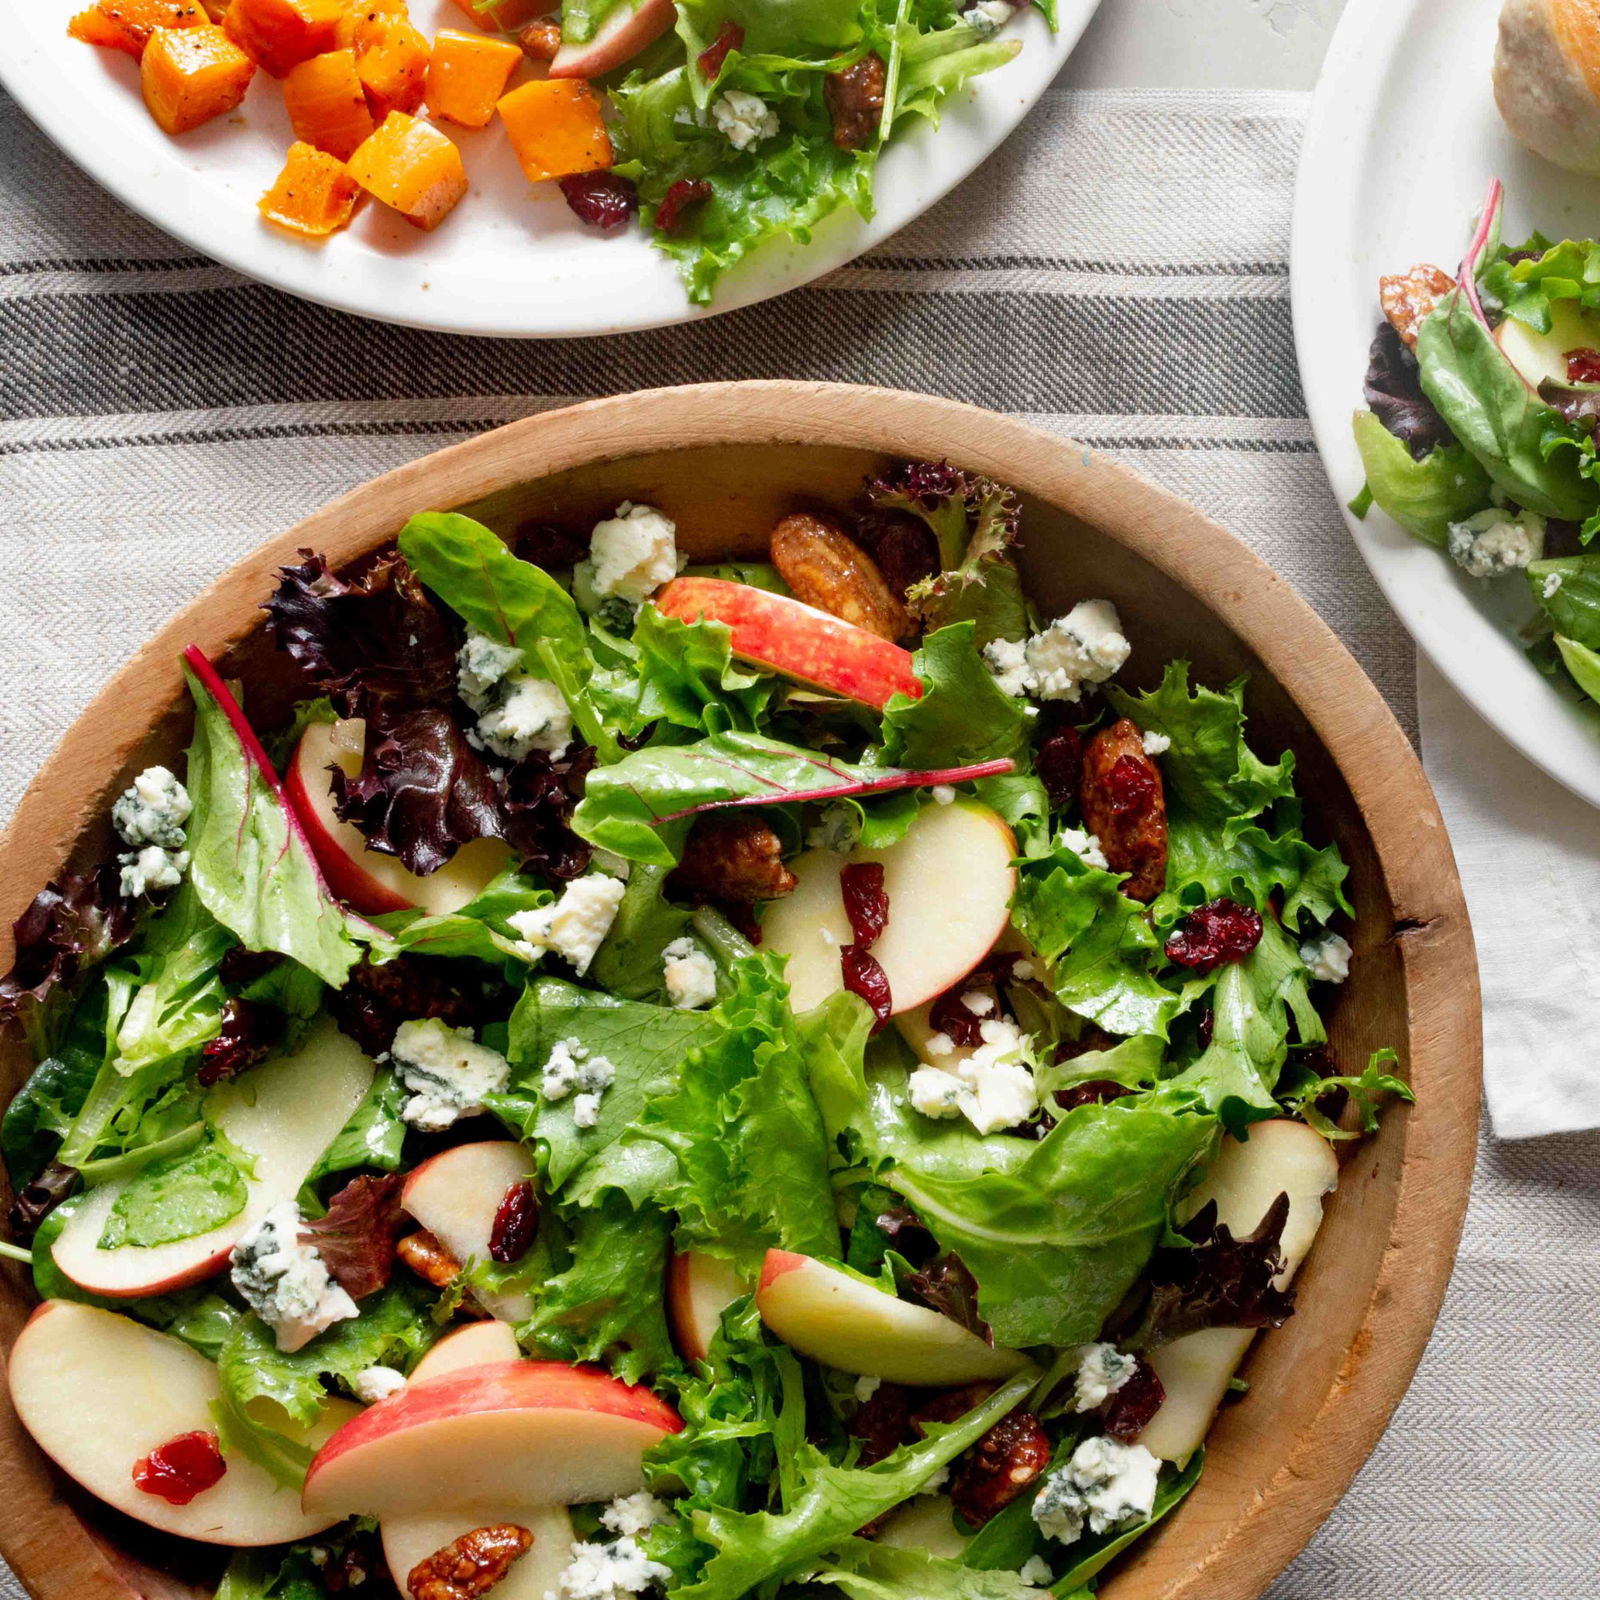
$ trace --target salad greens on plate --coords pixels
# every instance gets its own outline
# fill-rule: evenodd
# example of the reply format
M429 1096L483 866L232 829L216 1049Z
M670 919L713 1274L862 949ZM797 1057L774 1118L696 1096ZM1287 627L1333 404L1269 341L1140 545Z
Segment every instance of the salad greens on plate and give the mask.
M1446 553L1469 582L1525 588L1521 630L1535 664L1591 701L1600 701L1600 555L1589 550L1600 523L1600 459L1595 440L1600 411L1600 241L1549 241L1538 233L1514 246L1501 239L1502 187L1494 181L1456 277L1428 264L1383 278L1380 286L1385 315L1373 343L1365 383L1366 410L1354 415L1354 432L1368 480L1352 509L1363 515L1374 503L1410 534Z
M1323 1014L1351 966L1344 861L1306 833L1292 758L1248 745L1242 684L1197 684L1184 661L1138 665L1116 607L1089 595L1055 618L1038 615L1017 562L1021 507L1009 490L938 461L872 478L850 507L796 502L761 552L690 566L665 509L626 502L586 526L531 524L508 539L461 514L419 513L389 546L342 572L311 551L278 573L267 624L300 695L288 717L257 718L258 689L185 652L194 728L184 757L139 771L109 809L118 847L103 865L51 881L21 919L0 1005L38 1060L0 1125L13 1198L5 1253L30 1265L42 1303L10 1352L10 1393L21 1421L68 1476L139 1522L227 1550L223 1600L401 1590L413 1600L616 1600L648 1594L706 1600L822 1590L858 1600L1077 1596L1195 1486L1209 1427L1257 1330L1282 1325L1339 1165L1333 1151L1407 1090L1388 1051L1349 1071L1329 1051Z

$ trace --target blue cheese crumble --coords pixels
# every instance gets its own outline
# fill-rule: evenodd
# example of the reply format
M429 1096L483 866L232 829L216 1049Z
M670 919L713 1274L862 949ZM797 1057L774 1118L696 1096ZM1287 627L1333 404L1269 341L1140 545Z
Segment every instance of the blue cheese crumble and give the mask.
M602 1096L615 1079L615 1066L605 1057L593 1053L574 1036L556 1042L542 1070L540 1090L546 1102L560 1102L577 1091L572 1100L573 1122L581 1129L593 1128L597 1123Z
M284 1200L270 1209L234 1246L230 1256L232 1284L251 1309L273 1329L278 1350L288 1353L296 1352L337 1321L357 1317L358 1308L348 1293L333 1281L316 1247L300 1237L301 1214L294 1200Z
M571 1545L571 1559L559 1578L560 1593L567 1600L622 1600L626 1596L641 1594L655 1585L665 1583L673 1577L669 1568L646 1557L633 1536L623 1536L610 1545L578 1542Z
M519 951L532 962L550 950L565 958L579 975L584 975L610 928L627 887L620 879L593 873L568 883L559 900L553 904L513 914L507 921L521 939Z
M572 742L572 718L564 697L554 684L523 669L522 650L471 629L457 657L457 687L462 700L478 715L476 726L467 732L468 741L476 748L511 762L520 761L537 750L559 760Z
M138 898L158 890L173 888L179 884L189 864L190 856L186 850L170 851L154 844L137 851L119 856L120 874L119 886L121 895L126 898Z
M1076 855L1088 866L1104 871L1109 869L1109 863L1104 853L1098 836L1079 829L1069 827L1062 830L1058 837L1058 844Z
M1127 1445L1103 1436L1086 1439L1079 1444L1067 1465L1048 1474L1032 1506L1032 1517L1043 1534L1067 1544L1076 1541L1086 1529L1098 1535L1149 1518L1153 1509L1160 1463L1143 1445Z
M112 805L112 823L128 851L118 856L120 870L119 892L126 898L139 898L155 891L177 887L189 865L184 826L192 811L192 801L183 784L164 765L146 768Z
M371 1405L404 1391L407 1386L407 1378L397 1369L383 1365L375 1365L360 1369L351 1381L351 1388L356 1398L364 1404Z
M1546 530L1544 518L1527 510L1516 513L1497 507L1491 507L1463 521L1448 524L1446 548L1453 561L1472 577L1487 579L1525 568L1542 557Z
M675 523L655 507L623 501L612 518L600 521L592 530L590 549L593 589L599 597L615 596L638 606L660 586L673 578L683 564L675 545Z
M823 806L817 820L806 832L806 843L810 848L827 850L836 854L847 855L854 849L859 837L861 814L858 807L849 802L836 801Z
M981 1043L976 1049L950 1066L921 1066L911 1073L907 1084L911 1105L920 1113L937 1119L965 1115L980 1134L988 1134L1026 1122L1038 1108L1038 1089L1031 1069L1030 1040L1011 1020L987 1016L980 1024ZM928 1042L929 1053L941 1058L955 1054L949 1036L936 1033Z
M1352 951L1350 944L1340 934L1325 930L1319 937L1302 945L1299 951L1300 958L1312 979L1332 983L1341 983L1347 979Z
M509 1063L501 1053L474 1041L470 1028L453 1028L437 1018L403 1022L396 1032L390 1055L395 1073L410 1095L401 1110L403 1121L425 1132L445 1131L463 1116L481 1112L485 1096L505 1090L509 1076Z
M736 150L742 151L777 134L779 130L779 118L758 95L740 90L729 90L712 103L711 114L716 127Z
M1125 1386L1133 1376L1138 1364L1137 1357L1120 1351L1111 1343L1096 1342L1079 1346L1077 1352L1079 1360L1075 1378L1075 1392L1074 1410L1080 1413L1096 1410Z
M1030 695L1041 700L1079 701L1085 685L1102 683L1114 675L1127 660L1131 647L1121 631L1120 619L1114 607L1106 600L1083 600L1026 641L996 640L983 647L986 664L1002 691L1014 697Z
M600 1514L600 1523L609 1531L627 1537L635 1537L669 1518L669 1508L647 1490L640 1490L634 1493L614 1499Z
M684 936L670 942L663 950L663 983L671 1004L678 1009L694 1009L711 1004L716 998L716 968L709 954L691 937Z
M1018 1570L1018 1576L1024 1583L1036 1588L1049 1588L1054 1580L1054 1575L1049 1563L1040 1555L1032 1555Z

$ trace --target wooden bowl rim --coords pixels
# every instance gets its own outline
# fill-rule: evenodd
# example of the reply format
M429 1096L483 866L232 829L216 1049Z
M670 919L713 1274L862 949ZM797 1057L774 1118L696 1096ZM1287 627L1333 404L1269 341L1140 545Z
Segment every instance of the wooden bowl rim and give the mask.
M307 546L327 553L336 568L389 538L413 511L461 507L503 489L574 468L688 448L784 445L857 449L912 458L949 457L1081 518L1170 577L1220 616L1291 698L1342 773L1369 834L1392 904L1408 1002L1410 1072L1430 1085L1417 1107L1398 1113L1406 1139L1392 1221L1360 1329L1341 1369L1283 1466L1158 1592L1163 1600L1253 1600L1306 1544L1372 1450L1406 1388L1433 1328L1454 1260L1472 1177L1480 1095L1481 1032L1476 963L1466 909L1441 815L1414 751L1380 694L1326 624L1262 558L1200 511L1073 441L952 400L854 385L759 380L644 391L537 414L402 465L342 495L238 562L171 619L93 698L39 772L1 839L0 916L5 930L48 874L38 863L66 863L86 818L85 779L110 783L158 717L183 693L177 656L191 642L219 658L259 626L262 574ZM0 1443L14 1482L33 1486L0 1502L0 1549L35 1600L80 1600L135 1592L109 1552L49 1483L13 1416Z

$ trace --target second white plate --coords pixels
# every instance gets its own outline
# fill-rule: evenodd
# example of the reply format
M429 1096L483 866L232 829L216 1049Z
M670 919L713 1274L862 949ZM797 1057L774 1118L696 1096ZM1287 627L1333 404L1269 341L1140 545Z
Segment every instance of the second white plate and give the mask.
M1600 235L1600 181L1563 172L1523 150L1503 127L1493 103L1491 72L1500 0L1350 0L1333 41L1315 97L1298 175L1291 253L1291 286L1296 344L1309 416L1334 491L1342 504L1357 495L1365 478L1351 432L1351 414L1363 406L1362 380L1378 316L1379 275L1430 260L1454 274L1488 181L1498 175L1507 187L1505 238L1517 240L1536 228L1552 237ZM1345 512L1353 538L1380 586L1418 645L1475 709L1521 752L1578 795L1600 806L1600 712L1531 665L1519 634L1536 612L1518 581L1476 582L1374 508L1363 521Z

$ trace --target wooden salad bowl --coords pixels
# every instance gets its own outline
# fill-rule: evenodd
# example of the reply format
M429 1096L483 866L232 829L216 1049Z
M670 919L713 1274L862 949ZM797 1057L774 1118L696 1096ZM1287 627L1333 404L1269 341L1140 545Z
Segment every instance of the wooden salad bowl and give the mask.
M1357 957L1329 1024L1338 1058L1356 1064L1379 1046L1394 1046L1417 1096L1414 1108L1392 1105L1375 1137L1346 1146L1343 1178L1298 1285L1298 1313L1258 1342L1248 1362L1249 1396L1218 1417L1199 1488L1106 1579L1106 1600L1253 1600L1305 1544L1373 1448L1428 1342L1452 1265L1472 1174L1480 1090L1480 1009L1474 951L1460 885L1438 808L1411 746L1380 695L1326 625L1256 554L1199 512L1077 444L951 401L849 386L762 381L631 394L531 417L389 472L313 514L219 578L119 672L81 715L27 792L1 845L0 926L6 929L48 877L109 850L109 803L143 765L176 757L188 739L189 712L178 665L181 647L195 642L243 685L252 718L269 727L298 694L287 659L273 650L261 624L275 568L309 546L341 566L390 540L411 513L461 508L507 535L528 519L595 520L626 497L659 505L677 521L681 545L698 558L762 549L776 517L809 498L845 502L886 458L944 458L1017 487L1024 499L1024 564L1032 592L1049 615L1088 595L1112 599L1134 647L1122 683L1153 685L1169 657L1188 656L1200 681L1219 686L1247 673L1250 741L1267 757L1292 748L1313 836L1336 840L1349 864ZM209 1593L220 1565L215 1552L165 1541L78 1492L49 1466L6 1405L0 1405L0 1549L36 1600L111 1600L131 1592L180 1600ZM0 1269L0 1344L9 1349L34 1300L23 1269ZM0 1088L13 1093L30 1068L21 1039L0 1040Z

